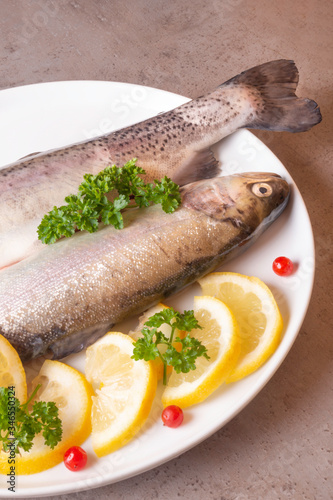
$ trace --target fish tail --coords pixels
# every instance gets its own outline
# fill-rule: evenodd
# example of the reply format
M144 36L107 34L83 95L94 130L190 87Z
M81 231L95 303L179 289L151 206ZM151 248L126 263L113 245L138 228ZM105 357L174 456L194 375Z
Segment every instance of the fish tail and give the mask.
M250 92L256 101L257 110L251 122L245 125L246 128L261 129L276 131L301 132L308 130L322 120L321 114L318 105L315 101L304 98L298 98L295 93L299 77L298 71L294 61L281 59L269 62L252 68L227 81L225 85L236 84L246 84L249 88ZM258 92L260 97L258 100Z

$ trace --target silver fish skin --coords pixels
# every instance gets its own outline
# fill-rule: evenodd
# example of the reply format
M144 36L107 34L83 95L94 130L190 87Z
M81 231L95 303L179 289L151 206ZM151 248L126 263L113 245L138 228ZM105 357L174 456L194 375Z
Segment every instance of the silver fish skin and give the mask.
M133 209L124 213L125 227L121 231L108 226L93 234L78 233L72 237L45 248L42 252L3 270L1 274L0 291L0 333L6 337L17 350L23 361L46 354L58 359L85 348L119 322L146 309L155 303L182 289L245 249L278 217L287 204L290 186L279 175L267 173L247 173L199 181L185 186L181 189L182 205L174 214L165 214L158 205L142 209Z
M147 171L146 180L160 179L166 175L179 184L186 184L199 179L214 177L219 169L218 163L210 149L213 144L240 128L248 128L295 132L306 131L321 120L319 108L313 100L296 98L295 91L298 81L298 71L293 61L277 60L260 65L244 72L222 84L216 90L172 110L142 122L97 138L51 151L30 156L0 170L0 269L16 262L41 249L43 245L37 238L36 230L43 216L55 206L63 205L66 195L76 193L85 173L96 174L110 164L121 166L135 156L138 160L137 164Z

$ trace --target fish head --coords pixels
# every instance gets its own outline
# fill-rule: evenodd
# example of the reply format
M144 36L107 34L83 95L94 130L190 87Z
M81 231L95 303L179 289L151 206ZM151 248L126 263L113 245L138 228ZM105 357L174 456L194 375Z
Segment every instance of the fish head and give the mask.
M221 196L229 196L229 204L226 208L230 217L235 217L237 220L237 214L245 216L244 221L250 222L253 217L253 224L259 224L266 220L271 221L275 220L284 209L288 202L290 194L290 186L282 177L275 173L259 172L253 172L238 174L227 177L221 185L222 189Z
M275 173L257 172L251 172L213 178L196 182L183 187L181 191L182 195L183 206L197 210L219 221L228 221L237 227L244 228L248 234L252 233L260 226L269 224L275 220L284 209L288 201L290 193L290 186L282 177Z

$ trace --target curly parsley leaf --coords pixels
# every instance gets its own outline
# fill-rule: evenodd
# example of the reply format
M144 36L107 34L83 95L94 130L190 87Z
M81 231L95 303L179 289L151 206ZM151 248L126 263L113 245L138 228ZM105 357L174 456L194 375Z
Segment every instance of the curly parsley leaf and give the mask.
M7 452L15 446L15 453L20 453L20 450L29 451L33 445L33 439L37 434L42 433L46 445L53 449L60 441L62 437L62 423L58 413L58 408L54 402L34 401L30 412L28 408L31 402L40 387L38 384L29 399L25 404L20 404L20 401L13 395L9 388L0 387L0 448Z
M209 358L206 347L197 339L187 334L183 339L176 337L175 341L182 345L182 349L178 351L172 346L168 348L164 355L166 360L167 364L173 366L177 374L178 373L187 373L191 370L195 370L196 368L195 362L198 357L203 356L208 360Z
M135 346L133 350L133 354L132 358L136 360L144 359L146 361L153 360L158 357L160 353L157 347L157 343L162 343L162 337L164 337L163 332L158 332L156 328L150 329L146 327L142 329L143 337L139 338L135 343Z
M166 374L167 366L173 366L177 373L187 373L191 370L196 370L195 362L198 357L203 356L207 359L209 359L206 348L198 339L187 334L182 340L178 335L174 341L181 345L181 349L177 350L173 344L173 339L176 329L189 332L193 329L202 329L194 315L193 311L186 311L182 314L170 307L162 310L149 318L145 323L146 326L141 330L142 336L134 344L133 354L132 358L136 360L143 359L147 361L160 357L164 366L163 383L166 384ZM170 338L166 337L159 329L163 324L168 324L171 328ZM158 346L163 344L168 347L163 354Z
M34 403L32 410L32 416L35 422L39 422L41 425L42 434L46 445L53 449L60 441L62 437L62 424L60 419L58 415L58 408L54 402L48 402L40 401Z
M176 208L180 205L181 199L178 185L174 183L170 178L165 177L160 181L155 180L155 186L152 192L152 199L154 203L161 203L163 209L166 213L170 213L174 212Z
M65 198L66 205L55 207L47 214L43 218L37 229L38 237L43 243L51 244L63 237L70 237L77 231L85 230L91 233L96 232L101 222L107 225L112 225L117 229L122 229L124 225L123 221L122 212L126 207L146 207L152 204L161 204L163 210L167 213L173 213L181 202L179 186L166 177L153 183L145 183L140 176L145 174L144 170L136 165L136 159L132 159L121 168L112 165L95 175L85 173L83 182L79 186L77 195L71 194ZM107 198L106 194L111 192L119 194L112 202Z

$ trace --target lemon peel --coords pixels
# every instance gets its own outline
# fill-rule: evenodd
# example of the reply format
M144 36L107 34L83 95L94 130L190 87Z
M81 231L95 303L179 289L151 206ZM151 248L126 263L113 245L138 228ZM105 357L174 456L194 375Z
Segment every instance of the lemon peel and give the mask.
M225 303L233 313L239 325L240 345L241 350L239 360L234 370L227 378L227 383L237 381L254 372L274 353L280 342L283 329L283 320L277 304L273 295L267 285L258 278L230 272L210 273L199 281L203 293L216 297Z

